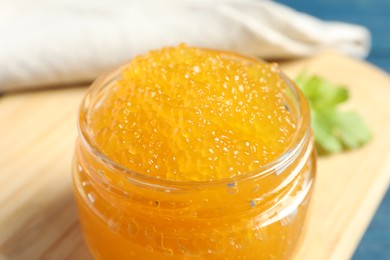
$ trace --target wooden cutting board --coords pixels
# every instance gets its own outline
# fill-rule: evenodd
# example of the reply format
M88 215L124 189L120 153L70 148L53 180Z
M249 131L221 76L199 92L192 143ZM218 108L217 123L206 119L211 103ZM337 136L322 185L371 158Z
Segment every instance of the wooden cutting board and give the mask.
M69 88L10 94L0 96L0 259L91 259L81 234L71 186L71 163L76 135L76 119L78 107L87 87L80 86ZM387 74L368 64L334 53L325 53L312 58L294 61L281 64L292 78L303 69L320 75L335 83L347 84L351 91L351 100L345 107L359 111L368 123L374 134L374 138L370 144L360 149L319 159L317 180L308 219L308 227L296 259L348 259L352 254L390 183L390 79Z

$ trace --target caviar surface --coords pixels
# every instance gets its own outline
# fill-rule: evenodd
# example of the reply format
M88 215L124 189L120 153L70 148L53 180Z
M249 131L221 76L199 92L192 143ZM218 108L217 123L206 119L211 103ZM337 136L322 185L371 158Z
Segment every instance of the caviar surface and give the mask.
M179 46L149 52L145 55L136 57L123 69L122 75L112 87L104 89L104 98L96 103L88 115L88 124L96 146L110 159L134 171L163 179L200 181L224 179L250 172L270 162L283 153L291 142L296 130L295 116L286 107L286 83L281 77L277 65L243 59L237 55L179 45Z

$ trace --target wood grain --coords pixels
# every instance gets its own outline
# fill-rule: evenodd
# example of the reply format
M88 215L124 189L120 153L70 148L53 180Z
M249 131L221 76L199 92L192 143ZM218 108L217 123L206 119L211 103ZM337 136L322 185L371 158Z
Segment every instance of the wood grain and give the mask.
M76 120L78 108L86 87L80 87L3 95L0 99L0 248L0 259L91 259L82 237L78 223L76 210L71 187L70 169L76 135ZM352 93L351 101L346 105L346 109L352 108L359 111L370 125L375 137L370 144L361 149L319 159L318 174L312 203L308 218L308 226L301 246L295 259L349 259L387 188L390 180L390 111L389 107L390 89L390 80L387 74L368 64L333 53L325 53L314 58L283 63L283 67L289 76L294 76L304 68L308 71L322 75L334 82L348 85Z

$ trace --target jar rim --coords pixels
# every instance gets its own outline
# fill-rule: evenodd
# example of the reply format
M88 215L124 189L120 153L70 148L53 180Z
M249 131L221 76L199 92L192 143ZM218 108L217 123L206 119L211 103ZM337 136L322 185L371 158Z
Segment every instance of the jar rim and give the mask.
M288 145L285 151L274 160L256 169L236 176L214 180L202 180L198 181L192 180L173 180L160 178L135 171L112 160L100 151L88 133L88 125L86 121L86 114L93 95L98 94L102 88L117 81L126 65L123 65L118 68L99 76L91 85L88 89L81 103L77 125L80 140L82 145L88 152L93 154L101 163L113 170L122 173L127 173L132 181L145 185L149 184L156 188L172 188L176 187L187 188L201 187L217 185L232 185L237 182L267 176L272 173L277 172L285 168L293 162L302 151L305 144L309 142L311 138L310 117L309 105L303 94L294 82L287 77L282 71L279 72L281 77L289 88L297 105L297 130L295 131L293 140ZM230 52L223 51L222 54L232 55L241 58L258 62L263 62L262 60L253 58Z

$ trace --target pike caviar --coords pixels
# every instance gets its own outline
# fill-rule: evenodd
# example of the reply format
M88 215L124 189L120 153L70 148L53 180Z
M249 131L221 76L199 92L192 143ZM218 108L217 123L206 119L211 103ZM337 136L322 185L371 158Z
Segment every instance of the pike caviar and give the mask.
M168 259L250 259L292 259L303 230L305 217L313 188L316 164L308 105L302 94L292 82L280 72L278 66L233 53L195 48L180 45L151 52L135 58L129 63L96 80L89 89L81 105L78 127L79 132L73 166L73 183L82 230L91 253L95 259Z
M175 48L167 48L136 57L123 70L122 77L113 88L108 90L90 115L89 124L97 146L105 155L114 161L134 171L159 178L174 180L216 180L229 178L255 170L273 160L284 152L294 136L296 129L295 119L285 105L286 83L281 77L278 65L250 61L208 50L193 48L181 45Z

